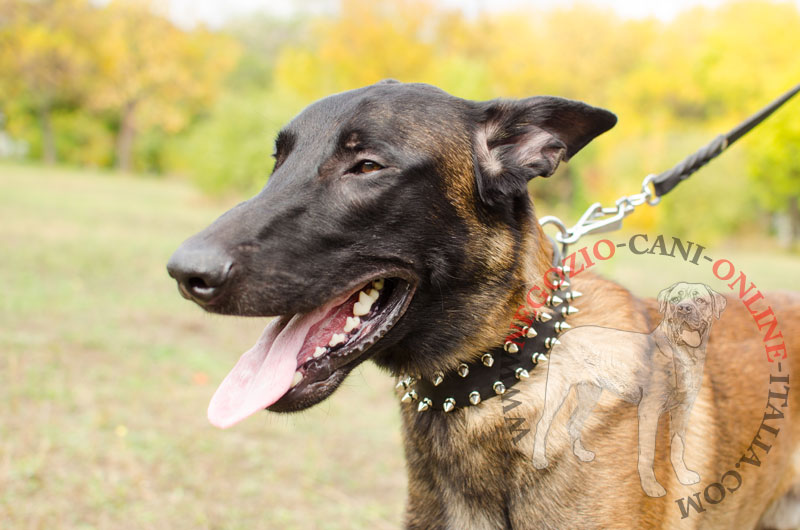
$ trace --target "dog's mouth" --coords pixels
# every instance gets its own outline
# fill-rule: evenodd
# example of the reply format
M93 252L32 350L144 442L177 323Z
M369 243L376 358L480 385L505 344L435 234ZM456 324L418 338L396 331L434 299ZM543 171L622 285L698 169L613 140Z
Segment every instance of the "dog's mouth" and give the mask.
M354 367L370 356L365 353L391 329L405 312L415 291L415 284L400 278L376 278L359 284L357 288L349 290L310 312L276 317L265 329L254 346L245 352L213 396L208 409L208 420L217 427L226 428L265 408L276 411L291 411L304 409L328 397Z
M702 323L694 325L684 319L679 329L679 336L684 343L691 347L696 348L701 344L703 335L706 326Z

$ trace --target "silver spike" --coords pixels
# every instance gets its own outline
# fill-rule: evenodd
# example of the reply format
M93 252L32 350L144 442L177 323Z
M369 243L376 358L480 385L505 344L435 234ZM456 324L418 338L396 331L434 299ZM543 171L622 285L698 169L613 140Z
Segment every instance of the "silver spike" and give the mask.
M455 407L455 403L456 403L454 398L451 397L446 399L445 400L443 404L443 409L445 413L452 411Z
M568 281L564 280L560 280L557 284L558 289L563 289L570 286L570 284Z
M467 364L463 363L461 363L458 368L458 374L463 378L467 377L469 373L469 368Z
M560 332L559 333L572 328L573 327L566 322L564 321L560 321L556 323L554 327L556 332Z
M582 292L573 290L574 291L567 292L565 296L567 300L571 302L572 301L576 299L581 297L583 294Z
M414 378L410 376L405 376L396 384L396 389L401 389L407 390L414 382Z
M418 399L418 395L416 391L412 389L409 392L405 393L401 400L402 403L408 403L412 401L416 401Z
M550 349L554 346L562 343L556 338L552 337L548 337L545 341L545 348Z
M563 306L561 310L561 313L565 318L573 314L579 313L579 309L577 307L570 305L567 306Z
M534 364L538 364L539 360L543 355L543 354L536 352L537 353L533 353L531 357L532 361Z
M494 390L496 394L501 395L505 393L506 389L504 384L500 381L496 381L493 385L493 390Z
M530 326L531 327L527 327L523 330L525 331L525 336L528 338L532 338L537 337L538 333L534 327Z
M517 379L520 380L524 379L528 379L530 375L528 371L521 367L520 367L516 369L515 374Z
M563 266L558 267L558 268L559 271L567 275L571 272L572 272L572 270L569 266L565 265Z
M561 298L556 295L549 295L546 300L547 305L553 307L557 306L563 302Z
M469 400L472 405L476 405L480 403L481 401L481 397L479 392L477 391L472 391L469 395Z
M552 315L548 313L544 312L539 312L537 316L537 320L541 322L547 322L552 319Z
M487 353L480 358L482 362L485 366L490 367L494 364L494 360L491 354Z
M433 403L428 397L421 399L423 400L419 402L417 409L419 413L420 412L426 411L431 407Z
M504 350L512 354L516 353L520 350L519 349L517 345L511 341L506 341L504 345Z
M539 353L537 358L538 360L538 362L547 362L548 360L548 359L547 355L543 353Z
M444 376L443 372L439 371L438 371L434 373L433 380L433 384L434 386L438 386L443 382Z

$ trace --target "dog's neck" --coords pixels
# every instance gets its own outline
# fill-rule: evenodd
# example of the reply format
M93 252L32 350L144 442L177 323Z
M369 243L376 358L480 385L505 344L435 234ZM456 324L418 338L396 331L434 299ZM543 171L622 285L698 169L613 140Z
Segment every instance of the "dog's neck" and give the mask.
M570 304L579 293L571 290L569 283L569 270L561 266L561 257L556 247L539 231L540 241L549 243L539 248L538 256L550 254L549 260L535 260L531 268L535 270L541 270L540 283L525 282L523 292L512 293L510 298L512 302L499 345L481 350L479 360L464 360L453 370L438 370L429 375L405 374L401 376L397 386L405 391L401 402L415 404L419 413L434 409L433 413L450 412L458 408L474 406L489 398L501 395L520 381L528 379L531 372L541 363L546 361L550 349L558 343L558 335L570 327L566 320L575 308Z

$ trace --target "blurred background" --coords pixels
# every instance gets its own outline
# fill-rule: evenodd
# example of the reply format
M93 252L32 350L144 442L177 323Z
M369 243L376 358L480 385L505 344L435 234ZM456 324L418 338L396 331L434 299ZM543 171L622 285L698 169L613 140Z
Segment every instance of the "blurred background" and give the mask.
M160 1L0 0L0 359L0 528L397 528L402 517L405 479L392 380L368 365L350 377L334 397L301 416L258 415L224 433L207 425L204 411L216 385L259 334L265 321L209 316L179 297L163 266L177 244L265 184L272 167L272 143L277 130L306 105L321 97L388 78L431 83L465 99L485 99L550 94L578 99L615 111L620 122L547 180L535 179L529 184L539 215L558 214L570 223L592 202L612 203L620 194L635 193L644 175L664 170L800 81L800 1L678 2L647 3L618 0L576 3L403 0L280 1L230 0ZM686 238L725 254L761 287L800 289L800 101L798 97L654 208L644 208L626 221L626 229ZM651 278L683 278L693 271L655 258L645 263L620 254L601 271L643 296L657 294Z

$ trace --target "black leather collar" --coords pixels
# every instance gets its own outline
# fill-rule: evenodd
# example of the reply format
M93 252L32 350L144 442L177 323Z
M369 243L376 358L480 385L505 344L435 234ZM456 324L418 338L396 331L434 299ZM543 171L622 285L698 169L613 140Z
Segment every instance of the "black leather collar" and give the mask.
M486 400L504 393L518 382L528 378L530 372L547 359L550 349L558 343L557 336L570 327L566 322L567 317L578 311L571 303L582 294L571 290L569 283L569 268L557 266L565 279L548 295L546 306L548 311L539 310L534 320L526 327L521 327L520 336L483 354L480 361L461 364L456 371L434 374L434 381L404 375L397 386L406 390L401 401L405 403L414 403L419 412L430 410L449 412L462 407L477 405ZM561 260L557 248L554 243L554 263L559 264ZM560 276L552 282L559 282Z

